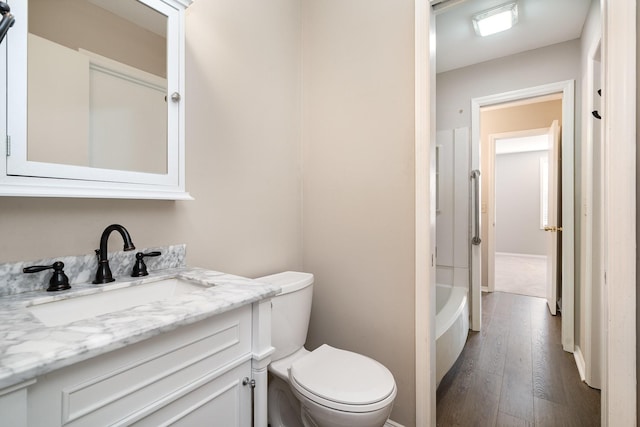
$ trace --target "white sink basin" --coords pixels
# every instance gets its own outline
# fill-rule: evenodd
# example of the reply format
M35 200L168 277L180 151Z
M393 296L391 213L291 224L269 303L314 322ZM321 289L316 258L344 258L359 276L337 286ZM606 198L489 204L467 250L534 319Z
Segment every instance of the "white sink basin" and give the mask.
M67 299L37 303L27 308L35 317L47 326L57 326L67 324L79 320L86 319L109 313L123 310L155 301L175 299L194 291L205 289L207 287L197 283L175 278L121 288L111 289L96 293L74 297Z

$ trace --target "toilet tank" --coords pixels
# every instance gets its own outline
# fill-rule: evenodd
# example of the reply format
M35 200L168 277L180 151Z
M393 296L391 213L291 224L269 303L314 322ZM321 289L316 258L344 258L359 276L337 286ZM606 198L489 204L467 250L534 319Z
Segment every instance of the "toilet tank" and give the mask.
M304 347L307 334L311 310L314 275L309 273L288 271L254 279L255 280L281 286L281 293L272 298L272 323L271 330L272 346L276 349L271 358L273 362L290 355Z

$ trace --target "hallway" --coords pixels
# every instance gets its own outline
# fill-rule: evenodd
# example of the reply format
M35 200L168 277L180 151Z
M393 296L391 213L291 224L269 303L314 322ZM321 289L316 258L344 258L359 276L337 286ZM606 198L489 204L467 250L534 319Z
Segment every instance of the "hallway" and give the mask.
M561 324L559 316L553 317L549 313L544 299L500 292L482 294L482 332L470 331L467 343L459 359L442 381L437 392L437 425L442 427L459 426L534 426L564 427L569 426L600 426L600 391L590 388L580 380L573 355L562 350L560 335Z

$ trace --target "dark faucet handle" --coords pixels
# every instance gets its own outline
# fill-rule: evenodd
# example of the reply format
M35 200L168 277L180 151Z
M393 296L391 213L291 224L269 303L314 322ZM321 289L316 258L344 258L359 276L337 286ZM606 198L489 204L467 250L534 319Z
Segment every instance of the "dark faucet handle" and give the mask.
M64 263L59 261L55 261L52 265L48 266L44 266L38 265L26 267L23 269L23 273L33 273L42 271L50 269L54 270L53 274L49 282L49 286L47 289L48 292L70 289L69 280L67 276L63 271Z
M131 276L134 277L138 277L147 276L148 274L147 266L144 262L144 257L156 257L161 255L161 251L151 251L153 252L144 253L140 252L136 253L136 259Z

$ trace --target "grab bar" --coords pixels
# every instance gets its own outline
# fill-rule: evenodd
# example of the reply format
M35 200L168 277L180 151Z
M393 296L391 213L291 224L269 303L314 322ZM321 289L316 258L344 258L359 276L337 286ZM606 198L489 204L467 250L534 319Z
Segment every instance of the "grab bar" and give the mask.
M479 185L480 177L480 171L476 169L471 172L471 177L474 181L474 235L472 239L472 245L481 245L480 230L480 189Z

